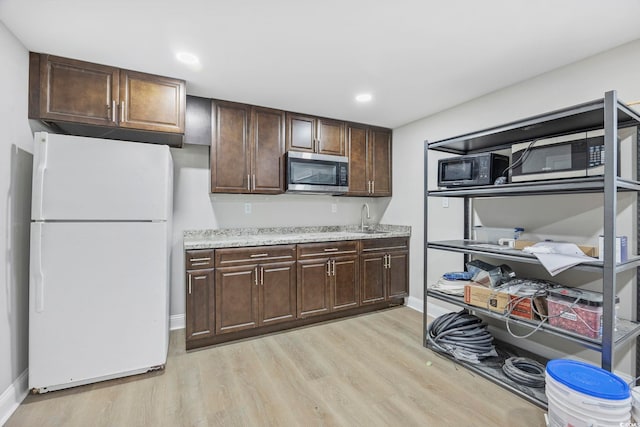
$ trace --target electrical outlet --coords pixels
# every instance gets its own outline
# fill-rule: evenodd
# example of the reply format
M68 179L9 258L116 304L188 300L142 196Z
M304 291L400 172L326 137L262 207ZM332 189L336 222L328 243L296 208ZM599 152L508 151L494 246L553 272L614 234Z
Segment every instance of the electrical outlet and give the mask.
M448 208L449 206L449 198L447 197L443 197L442 200L442 207L444 208Z
M331 212L333 213L337 213L337 205L336 203L332 203L331 206Z
M251 214L252 210L252 206L251 203L245 203L244 206L244 210L245 214Z

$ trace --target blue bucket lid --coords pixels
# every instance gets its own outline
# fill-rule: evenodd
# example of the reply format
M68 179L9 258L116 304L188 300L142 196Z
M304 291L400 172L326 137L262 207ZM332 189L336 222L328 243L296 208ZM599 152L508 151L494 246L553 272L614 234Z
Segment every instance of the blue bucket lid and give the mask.
M549 361L546 366L546 370L549 376L560 383L574 390L593 397L611 400L623 400L630 398L630 390L628 385L620 378L616 375L601 368L582 362L571 360L558 359Z

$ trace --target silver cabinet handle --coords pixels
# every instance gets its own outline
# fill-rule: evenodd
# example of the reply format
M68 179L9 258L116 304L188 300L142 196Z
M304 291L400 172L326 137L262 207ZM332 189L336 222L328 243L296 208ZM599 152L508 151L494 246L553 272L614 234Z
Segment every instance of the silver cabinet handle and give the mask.
M389 253L387 256L387 268L390 269L391 267L391 256Z
M260 284L263 285L264 285L264 267L260 267Z
M383 268L385 268L386 270L387 266L387 256L386 253L383 257Z
M372 186L372 188L371 193L374 194L375 192L375 180L373 180L372 182L371 180Z
M203 257L199 258L192 258L188 261L190 262L192 267L199 266L207 266L211 260L211 258L209 257Z
M188 294L191 295L192 293L192 275L190 274L188 274Z
M372 192L371 189L371 182L369 179L368 184L368 193L370 194Z
M331 276L331 260L328 260L326 264L327 266L327 267L326 271L328 276Z
M256 177L254 173L252 176L252 185L254 192L256 189Z
M121 101L120 106L121 119L121 123L124 123L125 121L125 109L126 105L124 101Z
M258 267L255 267L254 272L255 276L254 274L254 282L257 287L258 285Z
M270 254L266 253L261 253L259 254L251 254L250 257L251 258L266 257Z
M335 276L336 274L335 260L332 260L332 268L333 272L332 275Z
M250 191L251 191L251 185L250 174L248 174L247 177L247 190Z
M112 100L111 113L111 119L113 123L116 123L117 121L117 115L116 111L117 105L115 100Z
M325 247L324 252L334 252L339 250L339 248L326 248Z

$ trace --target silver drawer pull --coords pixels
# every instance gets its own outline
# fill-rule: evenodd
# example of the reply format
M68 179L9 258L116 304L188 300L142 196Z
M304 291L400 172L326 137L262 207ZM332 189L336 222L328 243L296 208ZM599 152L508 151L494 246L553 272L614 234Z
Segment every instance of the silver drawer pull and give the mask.
M250 258L254 258L263 257L269 256L269 254L267 253L262 253L260 254L252 254L251 253Z
M324 252L334 252L339 250L339 248L326 248L325 247Z
M212 259L209 257L205 257L207 258L193 258L189 260L192 262L196 262L209 261Z
M193 263L192 261L191 265L192 267L197 266L208 266L209 264L209 262L201 262Z

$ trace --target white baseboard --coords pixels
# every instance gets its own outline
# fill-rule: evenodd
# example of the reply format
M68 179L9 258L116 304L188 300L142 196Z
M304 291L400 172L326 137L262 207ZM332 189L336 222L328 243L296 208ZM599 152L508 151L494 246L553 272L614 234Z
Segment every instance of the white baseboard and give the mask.
M15 411L28 394L28 368L0 395L0 425L4 425Z
M438 317L451 311L445 308L429 302L427 304L427 309L430 317ZM407 301L407 307L411 308L421 313L423 312L423 300L419 299L415 297L409 297Z
M406 304L406 306L415 310L422 313L423 311L423 300L421 300L415 297L411 296L407 299Z
M180 314L176 315L171 315L170 318L170 330L184 329L186 326L186 315L184 314Z

